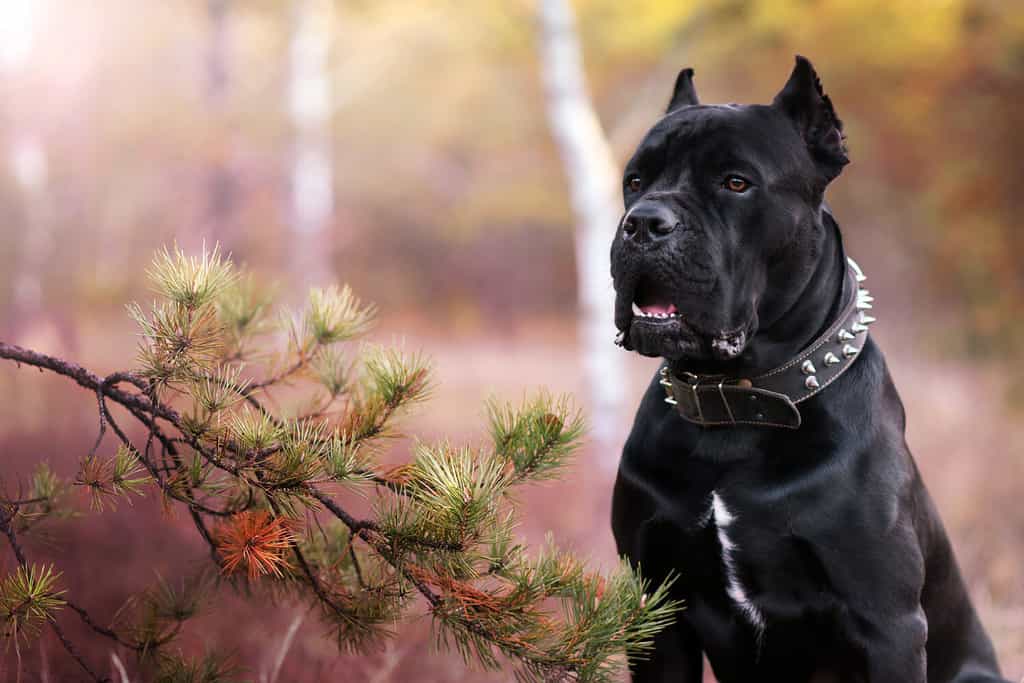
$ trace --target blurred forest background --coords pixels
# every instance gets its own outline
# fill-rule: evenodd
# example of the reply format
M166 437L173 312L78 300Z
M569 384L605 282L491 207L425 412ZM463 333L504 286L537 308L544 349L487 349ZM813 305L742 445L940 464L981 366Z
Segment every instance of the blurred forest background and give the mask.
M103 373L132 366L136 343L124 304L149 299L142 270L156 248L176 241L188 250L216 242L297 302L308 284L345 281L383 310L376 336L422 349L436 361L441 387L409 429L424 435L479 438L485 396L516 397L540 384L586 396L578 339L573 223L565 171L547 121L535 0L460 3L452 0L4 0L0 8L0 339L66 357ZM1018 3L995 0L782 0L775 2L656 0L579 0L574 2L590 94L617 160L623 162L664 107L677 69L692 65L703 102L768 102L785 81L795 52L811 58L845 123L853 162L829 192L850 252L867 272L880 322L874 327L908 409L908 439L951 533L977 604L1012 680L1024 675L1024 448L1022 346L1024 342L1024 191L1024 12ZM430 653L427 622L410 624L384 651L365 657L341 656L297 606L254 607L240 600L222 605L190 635L192 646L231 649L255 679L265 675L290 624L300 623L278 680L504 680L464 670L456 657ZM70 588L99 612L113 614L131 588L206 560L185 519L163 517L156 501L147 500L68 528L53 527L53 555ZM96 432L94 400L59 379L0 365L0 473L11 481L42 459L68 477ZM536 540L549 528L561 542L609 565L615 558L607 517L616 453L592 446L580 456L569 480L530 491L523 535ZM656 362L622 355L627 371L620 391L625 412L612 431L618 444ZM45 639L28 668L60 674L67 658Z

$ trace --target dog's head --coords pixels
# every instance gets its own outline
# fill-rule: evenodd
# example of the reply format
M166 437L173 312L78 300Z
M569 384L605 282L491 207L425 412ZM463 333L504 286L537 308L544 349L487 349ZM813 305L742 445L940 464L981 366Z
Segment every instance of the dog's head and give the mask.
M737 359L759 329L766 329L790 309L807 286L822 255L826 238L822 218L824 190L848 161L841 124L809 61L799 56L791 76L771 105L699 105L689 68L680 73L666 114L650 129L626 167L623 183L625 210L611 248L612 273L616 294L615 324L623 333L623 345L644 355L712 363Z

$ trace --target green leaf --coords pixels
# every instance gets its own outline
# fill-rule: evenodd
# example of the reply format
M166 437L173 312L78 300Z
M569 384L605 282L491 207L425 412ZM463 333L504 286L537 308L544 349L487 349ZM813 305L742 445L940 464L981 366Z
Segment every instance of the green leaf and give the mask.
M39 566L28 565L17 567L14 573L9 575L0 582L0 620L4 625L4 634L15 640L22 639L26 641L37 636L45 623L53 618L53 613L67 603L59 597L66 591L56 589L56 583L61 574L54 571L52 565Z
M334 286L326 288L314 288L310 290L308 311L306 320L311 334L317 343L322 345L331 344L351 339L366 332L372 323L376 312L374 305L363 306L347 285L341 288Z
M251 378L241 378L243 368L239 365L225 365L209 374L205 374L195 378L191 383L190 392L198 408L211 416L236 404L244 398L244 392L251 382Z
M217 314L231 339L230 350L238 356L242 356L246 350L246 342L252 337L269 329L266 317L274 295L270 289L259 286L251 273L239 275L230 285L224 287L215 301Z
M123 497L131 505L131 493L140 497L144 495L143 487L152 481L134 450L121 443L114 457L109 459L94 455L88 456L81 461L78 475L75 480L76 485L86 487L90 495L93 509L102 512L107 502L113 506L116 497Z
M324 346L319 350L314 359L312 366L316 378L327 390L332 399L348 391L351 379L352 367L342 349L338 346Z
M543 480L557 477L573 452L578 448L585 425L581 412L573 406L569 396L554 397L543 392L534 397L525 399L518 408L491 398L486 405L491 435L494 443L494 456L512 465L517 480Z
M232 413L227 423L227 431L234 442L245 451L261 451L270 447L281 437L281 431L272 417L263 412L252 409L246 405L242 410Z
M234 283L238 276L232 263L221 255L218 244L211 251L207 251L204 244L201 256L188 256L175 245L173 251L169 251L166 247L157 253L147 273L153 287L159 294L188 310L196 310L212 302L216 296Z
M130 503L130 497L126 494L144 495L142 487L152 481L140 460L137 452L121 443L114 459L112 481L114 492L118 494L124 494Z
M387 406L402 406L428 399L432 389L430 373L431 369L429 361L420 353L403 354L401 350L379 346L368 346L365 351L366 357L364 365L370 389Z
M155 679L156 683L232 683L241 679L237 677L240 672L239 667L233 663L230 656L214 652L208 652L198 659L186 659L180 655L163 654Z

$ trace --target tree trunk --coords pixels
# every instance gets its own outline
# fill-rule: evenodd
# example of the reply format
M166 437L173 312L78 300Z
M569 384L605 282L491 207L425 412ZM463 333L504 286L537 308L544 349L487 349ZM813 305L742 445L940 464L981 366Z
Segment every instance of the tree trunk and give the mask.
M44 299L44 275L56 249L56 242L47 204L48 184L48 159L42 136L23 124L14 132L12 149L9 154L9 163L19 190L22 224L18 227L21 234L20 249L12 278L13 300L12 323L20 335L49 337L49 325L54 320L42 306Z
M206 56L206 92L207 102L216 131L210 142L209 163L207 170L204 238L214 243L220 242L230 252L230 244L225 244L231 237L231 222L236 202L237 189L235 176L230 166L231 142L225 121L225 108L229 84L227 31L229 0L207 0L207 9L210 33Z
M290 77L289 108L295 136L291 174L291 268L293 280L303 287L327 284L334 277L331 265L330 225L334 210L334 177L330 130L331 98L329 68L329 45L333 18L331 4L322 0L294 0L292 35L290 49Z
M610 281L608 258L611 236L621 213L618 196L620 172L585 87L581 49L569 0L539 0L540 30L540 48L549 123L565 167L575 221L575 245L581 346L592 407L591 436L608 456L604 461L612 467L617 460L613 442L622 423L621 400L624 378L621 351L614 346L614 295Z

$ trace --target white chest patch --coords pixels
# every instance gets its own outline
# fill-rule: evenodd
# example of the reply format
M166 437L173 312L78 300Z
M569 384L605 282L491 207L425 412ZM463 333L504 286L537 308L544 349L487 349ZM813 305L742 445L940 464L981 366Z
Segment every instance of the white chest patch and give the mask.
M763 614L750 600L738 576L735 561L735 554L739 549L728 535L727 528L735 522L736 518L729 510L717 492L712 492L711 515L716 527L718 540L721 547L723 570L725 575L727 595L732 599L740 611L754 628L756 639L760 642L765 626Z

